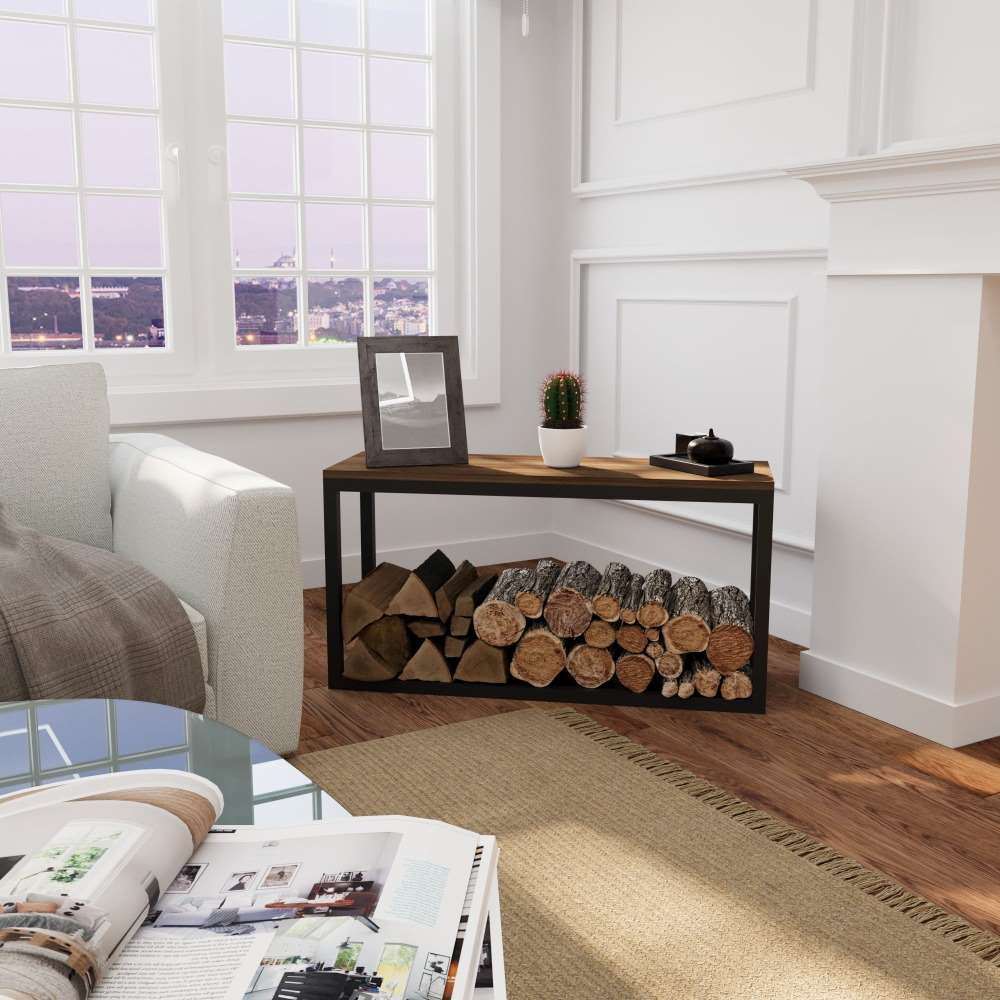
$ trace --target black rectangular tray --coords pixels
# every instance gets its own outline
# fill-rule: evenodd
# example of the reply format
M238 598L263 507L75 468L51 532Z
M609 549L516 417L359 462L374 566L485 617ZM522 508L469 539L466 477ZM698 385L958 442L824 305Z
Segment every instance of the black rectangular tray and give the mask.
M687 444L698 435L676 434L675 453L651 455L649 461L651 465L668 468L708 477L716 477L749 474L754 473L755 467L753 461L735 460L719 465L709 465L691 460L686 454Z

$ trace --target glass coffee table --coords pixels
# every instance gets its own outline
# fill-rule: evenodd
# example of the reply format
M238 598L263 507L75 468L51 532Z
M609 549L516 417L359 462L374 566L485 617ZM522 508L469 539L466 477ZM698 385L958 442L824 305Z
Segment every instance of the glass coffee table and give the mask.
M289 825L349 814L340 805L286 761L257 742L224 725L178 709L140 702L107 700L73 700L0 704L0 795L25 788L96 774L154 768L175 769L197 773L216 783L224 793L225 807L219 823Z

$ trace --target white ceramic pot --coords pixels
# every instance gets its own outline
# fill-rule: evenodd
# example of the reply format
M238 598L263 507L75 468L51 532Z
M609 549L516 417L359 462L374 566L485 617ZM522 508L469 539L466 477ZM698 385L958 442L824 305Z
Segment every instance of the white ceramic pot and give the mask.
M566 429L538 427L538 436L540 449L544 464L554 468L571 468L579 466L586 452L586 425L579 428Z

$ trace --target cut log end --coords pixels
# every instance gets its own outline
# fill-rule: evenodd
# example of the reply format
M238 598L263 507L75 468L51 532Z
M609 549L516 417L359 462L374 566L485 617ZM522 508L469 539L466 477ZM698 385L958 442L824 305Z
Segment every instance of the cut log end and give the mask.
M588 599L576 591L563 589L552 592L547 600L544 611L544 619L555 636L562 638L575 638L584 634L592 620L592 609Z
M509 650L492 646L480 640L475 640L464 652L455 673L455 680L472 683L506 684L508 679L507 672L509 657Z
M371 683L392 680L398 676L399 670L387 663L380 657L365 646L358 637L346 645L344 656L343 676L353 680Z
M658 673L666 679L676 679L682 673L684 665L683 657L674 651L666 650L663 654L656 658L655 663Z
M612 624L601 619L594 619L584 632L584 641L589 646L600 649L608 649L616 642L616 629Z
M637 611L637 622L645 628L656 628L662 626L667 620L668 614L662 603L643 603Z
M693 672L690 668L686 668L677 679L677 696L682 699L690 698L695 692Z
M413 680L448 683L452 681L452 675L445 658L438 646L428 637L423 642L416 653L411 657L400 675L400 680L408 681Z
M567 670L581 687L592 689L599 687L609 681L615 674L615 662L608 649L579 644L571 650L567 660Z
M707 655L713 666L724 673L730 673L737 670L752 657L754 646L753 638L741 627L734 625L723 625L711 632L706 648Z
M566 668L567 658L564 643L548 629L539 624L527 630L518 643L511 662L511 676L537 687L546 687Z
M720 692L723 699L727 700L749 699L752 695L752 681L748 667L744 667L739 670L723 676L720 688Z
M637 624L633 625L622 624L617 631L617 642L625 652L637 654L643 653L649 641L643 628Z
M651 682L655 673L655 665L650 658L641 654L627 654L620 657L616 664L616 675L620 683L629 690L635 693L640 693L646 690Z
M661 691L663 697L668 698L673 697L677 694L678 688L678 682L676 678L669 678L664 680Z
M524 615L512 605L502 601L487 601L476 609L473 616L473 626L478 638L492 646L501 647L512 646L521 636L527 624Z
M714 698L718 692L721 683L722 675L705 658L700 658L693 667L692 678L695 690L701 696L707 698Z
M663 627L663 633L669 647L674 651L680 653L688 653L703 652L707 647L710 635L710 629L706 621L698 615L683 613L669 620Z

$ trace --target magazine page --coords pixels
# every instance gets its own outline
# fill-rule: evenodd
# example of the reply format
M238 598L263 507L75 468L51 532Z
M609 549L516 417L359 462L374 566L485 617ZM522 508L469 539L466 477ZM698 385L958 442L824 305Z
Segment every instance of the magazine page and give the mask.
M202 1000L266 1000L285 995L314 995L351 1000L356 997L402 1000L428 996L420 990L433 977L450 972L479 839L478 835L436 822L397 817L367 817L328 821L287 828L229 827L213 830L184 866L181 881L168 887L95 995L98 1000L189 1000L194 980ZM464 993L453 992L454 998L473 995L476 956L469 957Z
M0 800L0 996L29 997L54 995L87 1000L104 974L220 815L223 799L217 787L203 778L182 772L149 770L91 777L13 793Z
M490 889L487 926L479 957L474 995L475 1000L507 1000L505 967L503 951L499 888L498 881L494 877Z

